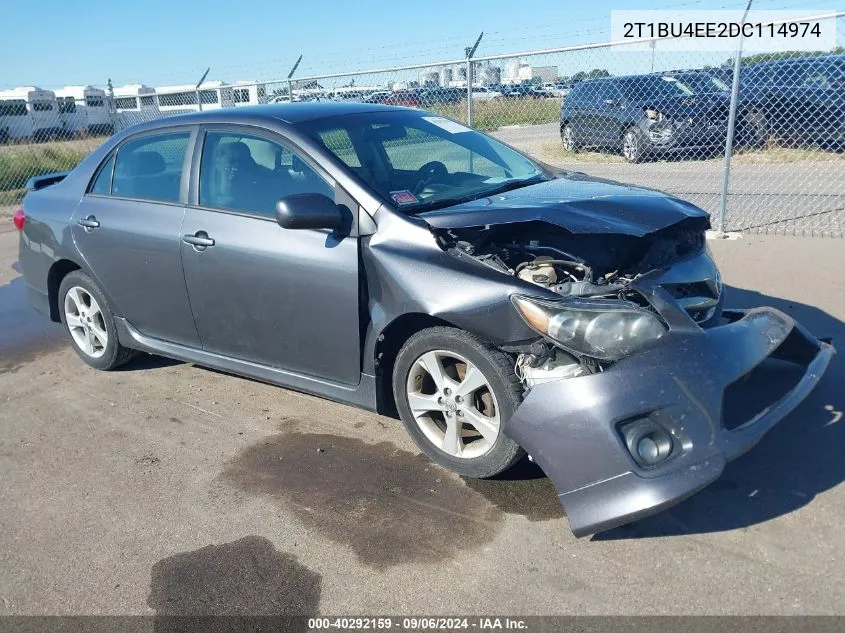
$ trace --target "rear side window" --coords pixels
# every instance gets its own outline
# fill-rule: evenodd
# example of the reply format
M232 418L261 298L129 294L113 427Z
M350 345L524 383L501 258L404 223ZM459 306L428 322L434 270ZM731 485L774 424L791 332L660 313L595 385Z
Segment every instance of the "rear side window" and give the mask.
M281 199L291 195L307 193L320 193L334 200L334 188L288 148L270 139L232 132L208 132L205 137L200 167L199 190L199 206L245 212L264 216L270 218L274 217L276 203Z
M178 132L144 137L127 143L120 147L116 159L111 194L116 196L166 202L178 202L180 197L180 186L184 159L189 137L189 132Z

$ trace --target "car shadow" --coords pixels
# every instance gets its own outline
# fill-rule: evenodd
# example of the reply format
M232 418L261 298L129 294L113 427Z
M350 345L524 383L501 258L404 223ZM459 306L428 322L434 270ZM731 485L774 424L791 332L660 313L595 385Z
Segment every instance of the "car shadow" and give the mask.
M845 324L820 308L742 288L726 287L728 308L771 306L792 316L817 337L831 339L840 352L834 357L826 373L814 390L801 405L764 437L760 443L747 454L728 464L719 479L681 504L648 518L594 536L593 540L612 540L686 534L718 532L746 528L793 512L812 502L817 495L838 485L845 480L845 461L842 457L845 446L845 397L842 388L845 383ZM753 386L758 389L773 388L770 384Z

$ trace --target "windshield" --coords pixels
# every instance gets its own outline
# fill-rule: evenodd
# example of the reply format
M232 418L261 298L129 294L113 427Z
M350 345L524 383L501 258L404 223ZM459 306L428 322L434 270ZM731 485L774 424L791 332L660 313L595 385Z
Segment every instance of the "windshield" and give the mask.
M696 94L704 94L725 92L730 90L729 86L719 78L705 73L695 73L691 74L684 74L677 77L678 81L685 85Z
M448 119L419 111L397 110L372 112L309 121L301 126L305 133L324 146L360 180L387 202L409 213L456 204L547 179L544 172L532 161L495 140Z
M690 96L694 94L692 90L677 80L673 77L665 76L640 76L626 79L623 84L627 92L635 99L650 98L668 98Z

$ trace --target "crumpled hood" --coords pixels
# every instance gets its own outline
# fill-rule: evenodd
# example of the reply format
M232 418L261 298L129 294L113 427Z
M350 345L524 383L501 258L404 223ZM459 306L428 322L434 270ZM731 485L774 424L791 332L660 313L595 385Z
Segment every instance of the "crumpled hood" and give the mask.
M569 174L563 177L450 207L422 213L418 216L434 228L445 229L535 221L542 221L559 226L575 234L620 234L640 237L678 223L689 218L701 218L704 226L709 226L708 214L692 204L656 191L588 177L578 174Z

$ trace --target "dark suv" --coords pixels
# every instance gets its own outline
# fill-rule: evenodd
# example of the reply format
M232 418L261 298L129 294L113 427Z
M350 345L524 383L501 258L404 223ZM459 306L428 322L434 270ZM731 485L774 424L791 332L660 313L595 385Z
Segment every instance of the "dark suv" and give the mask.
M795 144L817 143L823 147L842 149L845 144L845 55L784 60L754 64L743 69L741 73L741 96L746 103L754 104L760 127L781 140Z
M605 78L580 82L574 86L562 104L560 122L561 137L565 148L572 151L588 146L621 150L624 157L630 162L640 162L654 155L680 153L697 157L709 156L725 142L730 101L722 94L698 94L674 77L657 75L634 76Z

